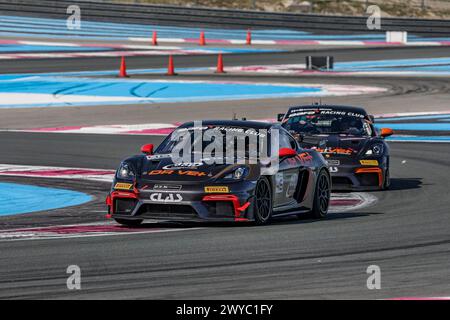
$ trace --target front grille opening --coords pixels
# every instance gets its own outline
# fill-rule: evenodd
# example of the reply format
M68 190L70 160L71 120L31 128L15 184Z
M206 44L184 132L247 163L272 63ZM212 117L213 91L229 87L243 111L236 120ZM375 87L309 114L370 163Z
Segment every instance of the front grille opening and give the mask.
M208 202L203 202L206 207L208 211L211 216L220 217L234 217L234 210L233 205L231 202L227 201L222 201L212 202L206 201Z
M131 215L136 205L136 200L134 199L116 199L115 202L114 213L124 215Z
M335 185L346 185L350 186L354 184L352 182L348 177L332 177L332 184Z
M188 205L184 205L162 204L146 204L142 205L137 214L138 215L164 216L179 216L198 217L197 213L193 207Z
M378 178L378 174L376 173L361 173L363 174L358 174L358 177L361 185L364 186L377 186L379 183Z

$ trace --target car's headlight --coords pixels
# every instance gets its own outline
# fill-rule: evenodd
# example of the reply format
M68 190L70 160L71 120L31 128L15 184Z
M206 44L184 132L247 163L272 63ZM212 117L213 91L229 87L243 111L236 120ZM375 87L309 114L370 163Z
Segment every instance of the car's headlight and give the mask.
M373 155L378 156L383 154L384 150L384 146L381 144L374 144L366 151L365 155L369 155L367 156Z
M224 178L225 179L237 180L241 180L248 176L249 170L247 167L243 166L235 169L231 172L225 175Z
M135 173L133 169L130 164L126 163L122 163L117 172L117 178L124 179L132 179L135 177Z

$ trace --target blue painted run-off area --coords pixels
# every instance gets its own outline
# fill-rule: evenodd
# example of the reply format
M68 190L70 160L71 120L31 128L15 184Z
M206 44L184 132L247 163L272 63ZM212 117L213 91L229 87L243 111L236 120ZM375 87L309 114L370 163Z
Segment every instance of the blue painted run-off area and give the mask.
M21 45L15 44L0 44L0 53L15 53L38 52L69 52L78 51L76 52L85 51L106 51L111 50L110 48L100 47L94 47L72 46L45 45L31 45L25 44Z
M376 126L380 128L384 127L388 127L394 130L400 130L423 131L450 131L450 123L377 123Z
M450 141L450 136L394 136L387 138L388 141L407 142L434 142L434 143L438 142L442 142L449 143Z
M224 82L184 81L167 81L104 79L53 77L18 78L14 76L0 77L0 92L5 97L4 101L0 101L0 108L41 107L88 105L140 103L163 102L184 102L230 100L250 98L289 97L298 97L324 94L323 88L297 85L256 84ZM41 96L35 100L36 96L31 95L27 98L27 94L41 94L47 96Z
M58 52L85 52L112 51L112 48L104 47L100 45L94 47L72 46L44 45L31 45L25 44L21 45L17 44L0 44L0 53L32 53L49 52L53 53ZM225 53L223 54L232 53L236 54L249 53L260 53L281 52L284 50L272 49L250 48L245 48L209 47L206 49L201 49L206 53L210 54L219 53ZM194 49L187 47L179 47L179 50L184 50L188 52Z
M86 203L92 200L92 197L86 194L79 192L67 190L33 186L10 183L0 183L0 197L1 201L0 208L0 216L14 215L62 208L79 205Z
M438 74L450 74L450 58L424 58L422 59L402 59L386 60L364 61L342 62L338 62L335 64L334 71L345 72L420 72Z
M17 93L42 93L60 95L82 95L112 97L137 97L146 98L150 97L157 98L186 98L210 96L249 95L275 94L307 92L320 92L321 88L316 88L301 86L293 86L262 84L225 83L199 82L154 81L131 81L109 80L77 79L43 78L40 80L33 80L33 79L16 82L4 82L0 81L0 92Z
M400 135L395 135L387 139L390 141L397 141L404 142L408 141L425 142L450 142L450 114L444 113L445 114L427 115L421 115L403 116L379 119L376 123L376 128L381 128L385 127L393 129L395 131L401 131Z

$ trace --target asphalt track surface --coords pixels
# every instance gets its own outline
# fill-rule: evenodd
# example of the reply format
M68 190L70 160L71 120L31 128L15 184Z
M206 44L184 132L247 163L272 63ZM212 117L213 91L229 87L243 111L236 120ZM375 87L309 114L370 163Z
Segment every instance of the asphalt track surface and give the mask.
M381 46L374 48L367 47L351 48L333 48L329 49L321 47L312 49L307 47L286 52L270 53L226 54L226 63L231 66L235 65L268 64L304 63L307 55L333 55L336 61L342 62L347 61L375 60L386 59L404 59L422 57L447 57L450 53L450 47L438 47L434 46L426 47L413 47ZM33 59L8 61L0 63L0 70L1 74L16 73L53 72L78 71L107 70L113 70L118 67L118 61L117 57L101 57L103 58L51 59ZM131 57L127 58L127 65L129 69L140 68L163 68L167 67L167 56L145 56L143 57ZM217 61L217 57L213 55L195 55L191 56L175 56L176 67L195 67L214 66Z
M187 227L181 232L141 234L71 239L0 242L0 298L81 298L118 299L126 298L245 299L349 299L377 299L418 296L425 297L450 296L450 243L449 188L450 144L391 143L391 156L392 191L374 193L379 202L369 207L347 213L333 214L321 221L287 218L262 227L226 225L202 225L200 229ZM2 148L0 163L114 169L125 155L136 153L142 143L159 143L161 137L60 134L38 134L5 132L0 134ZM109 186L83 182L31 179L26 181L40 185L58 185L94 194L98 199L92 203L80 207L33 215L11 217L1 220L3 229L28 225L46 225L53 221L64 223L96 221L101 219L102 202ZM420 79L392 80L387 85L399 91L379 98L403 111L414 105L418 107L427 100L431 105L444 107L448 87L445 81ZM82 291L68 291L66 287L66 267L74 263L82 268ZM394 55L403 58L435 54L439 56L449 55L447 51L434 48L426 52L411 50L378 51L370 54ZM65 65L64 61L29 62L28 67L11 65L12 72L48 71L55 64ZM371 265L378 265L382 271L381 290L368 290L366 268ZM77 60L69 66L75 68L84 61ZM425 91L411 90L406 82ZM283 55L272 60L288 62ZM89 63L107 64L109 59ZM358 79L359 83L368 83L369 79ZM145 228L158 228L158 225L146 225ZM8 181L25 181L8 177ZM377 111L376 104L371 103L373 111ZM360 56L360 52L355 52L353 58ZM271 112L280 106L265 110Z

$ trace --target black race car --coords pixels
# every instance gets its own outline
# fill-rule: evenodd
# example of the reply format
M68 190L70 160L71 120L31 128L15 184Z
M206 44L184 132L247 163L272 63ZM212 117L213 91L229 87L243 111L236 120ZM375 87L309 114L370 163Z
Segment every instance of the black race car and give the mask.
M205 121L200 124L191 122L183 124L164 140L153 153L153 145L146 145L141 148L142 154L131 157L123 161L118 169L110 192L107 198L108 216L115 219L118 223L130 226L138 225L146 219L181 221L231 221L236 222L249 221L262 225L275 216L308 214L319 219L327 214L330 200L331 180L327 163L319 152L301 149L296 140L279 124L234 120L232 121ZM214 142L217 147L213 151L210 145ZM262 158L263 149L268 154ZM249 141L257 142L253 146Z
M360 190L387 189L390 184L389 161L389 148L384 138L393 134L393 130L385 128L378 131L374 126L374 117L368 114L364 109L356 107L329 105L308 105L306 106L293 107L285 114L279 114L278 119L284 128L290 132L299 142L302 147L314 149L322 154L329 164L332 177L333 189L338 190Z

